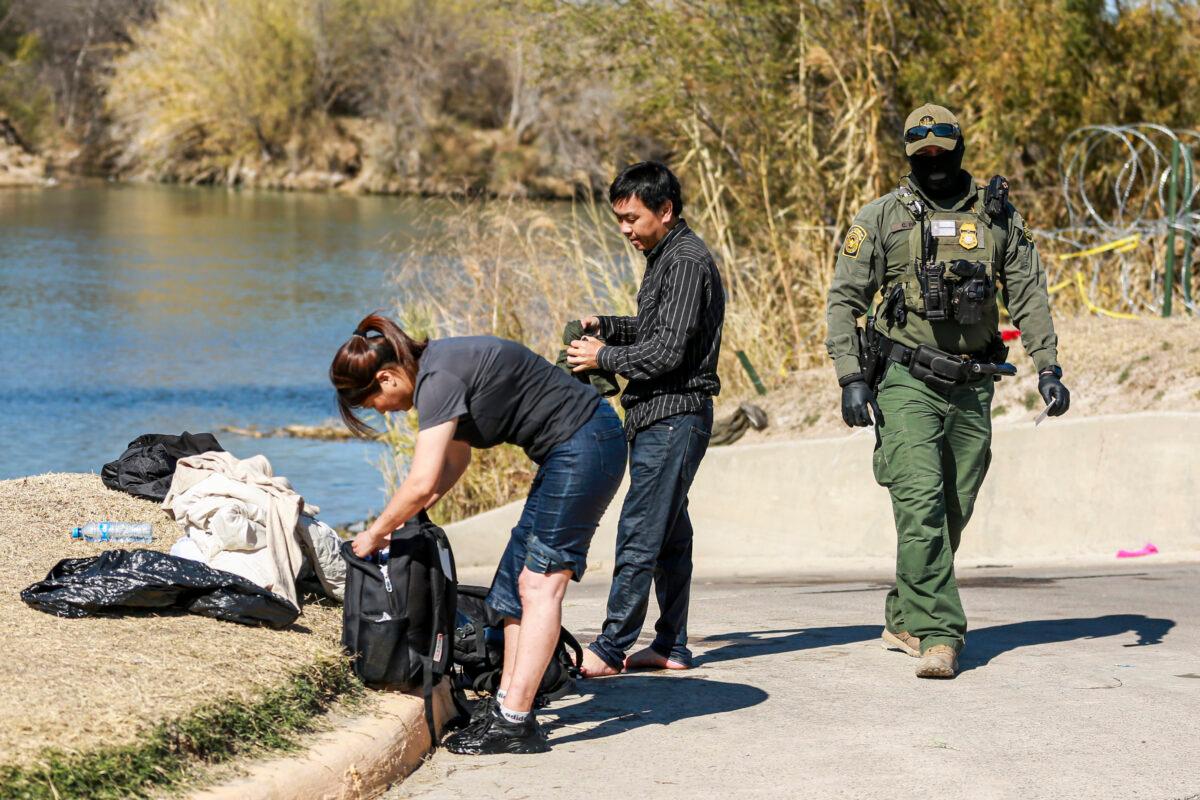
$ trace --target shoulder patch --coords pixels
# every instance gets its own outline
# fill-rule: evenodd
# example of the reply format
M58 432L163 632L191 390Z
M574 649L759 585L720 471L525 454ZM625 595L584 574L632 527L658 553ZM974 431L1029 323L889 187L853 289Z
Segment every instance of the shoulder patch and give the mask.
M1034 240L1032 231L1027 222L1024 224L1023 233L1025 238L1029 243L1033 243Z
M842 254L849 257L856 257L867 235L867 231L861 225L853 225L848 232L845 238Z

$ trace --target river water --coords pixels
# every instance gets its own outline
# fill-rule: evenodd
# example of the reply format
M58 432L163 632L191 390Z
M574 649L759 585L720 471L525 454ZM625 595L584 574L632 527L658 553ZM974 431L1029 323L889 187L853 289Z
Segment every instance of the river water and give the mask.
M214 431L218 425L274 427L292 423L318 424L337 415L326 372L333 354L367 310L395 308L397 297L389 279L397 256L416 233L417 222L437 213L438 201L333 195L237 192L215 189L95 184L72 187L0 191L0 457L0 479L52 471L97 472L139 434ZM241 458L261 453L331 522L349 522L379 509L386 500L377 464L384 452L378 443L246 438L218 432L223 447Z

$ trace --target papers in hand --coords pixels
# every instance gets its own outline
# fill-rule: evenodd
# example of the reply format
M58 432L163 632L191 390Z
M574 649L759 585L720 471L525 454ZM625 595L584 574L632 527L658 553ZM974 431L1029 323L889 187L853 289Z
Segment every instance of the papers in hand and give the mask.
M1048 416L1050 412L1057 404L1057 398L1054 398L1036 418L1035 421L1035 428L1041 424Z

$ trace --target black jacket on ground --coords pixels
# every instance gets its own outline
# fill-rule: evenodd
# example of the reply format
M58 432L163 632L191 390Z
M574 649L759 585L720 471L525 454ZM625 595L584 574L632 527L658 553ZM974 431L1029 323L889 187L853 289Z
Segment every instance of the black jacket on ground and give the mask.
M186 431L179 436L160 434L144 434L130 443L124 453L116 460L104 465L101 472L102 481L108 488L128 493L134 496L160 503L164 500L170 487L178 459L211 451L224 452L212 433L191 434Z

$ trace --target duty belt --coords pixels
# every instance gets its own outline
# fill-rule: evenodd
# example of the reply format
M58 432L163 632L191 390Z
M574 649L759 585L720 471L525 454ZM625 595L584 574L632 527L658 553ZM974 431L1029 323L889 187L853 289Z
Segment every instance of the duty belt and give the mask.
M878 333L880 341L880 355L887 361L897 362L908 369L911 374L935 390L944 391L956 385L963 385L988 377L998 380L1003 376L1016 375L1016 367L1006 362L996 362L981 354L956 355L925 345L913 349Z

